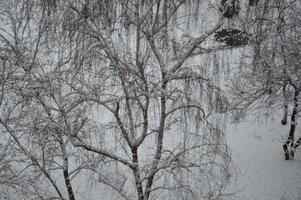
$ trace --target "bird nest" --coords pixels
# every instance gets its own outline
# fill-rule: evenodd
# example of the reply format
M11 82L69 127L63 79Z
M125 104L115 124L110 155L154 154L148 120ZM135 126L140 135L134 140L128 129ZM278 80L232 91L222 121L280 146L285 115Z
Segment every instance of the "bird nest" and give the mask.
M218 31L216 31L214 36L216 41L221 43L225 43L227 45L234 47L239 46L246 45L250 43L250 39L247 33L244 31L236 29L223 29Z

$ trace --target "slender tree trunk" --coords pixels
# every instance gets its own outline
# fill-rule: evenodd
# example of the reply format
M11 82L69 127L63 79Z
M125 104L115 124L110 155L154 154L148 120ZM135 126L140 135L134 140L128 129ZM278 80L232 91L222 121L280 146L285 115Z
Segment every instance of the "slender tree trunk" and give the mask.
M284 114L283 119L281 121L282 124L285 125L287 124L288 110L288 98L286 94L286 85L283 86L283 91L284 105L283 104Z
M141 180L140 172L139 168L137 147L133 147L131 148L133 164L134 165L133 170L134 175L135 179L136 186L138 198L138 200L143 200L144 194L143 195L143 190Z
M63 172L65 184L67 188L69 199L70 200L75 200L74 194L71 183L69 176L69 174L68 170L63 170Z
M155 156L151 170L151 173L147 181L145 188L145 195L144 200L148 200L150 195L151 189L156 172L159 164L159 160L161 159L163 144L164 133L166 116L166 98L164 92L162 92L161 95L161 103L160 101L161 106L161 110L160 123L158 133L157 142L156 140L157 146ZM165 75L163 72L162 77L163 81L164 80L161 87L162 91L165 91L167 86L167 82L165 80Z
M61 138L60 145L62 153L63 161L63 173L65 185L67 189L69 200L75 200L75 198L69 175L68 154L67 156L66 144L65 144L62 136L60 134Z
M285 153L285 160L293 159L294 157L294 141L296 125L296 120L298 109L298 98L297 98L300 92L298 89L295 89L294 96L294 104L293 111L291 117L291 124L289 132L289 135L287 140L283 146L283 149Z
M293 143L294 139L294 135L296 127L296 118L298 107L297 101L296 103L294 99L295 104L294 102L294 104L293 113L292 111L291 120L291 124L289 133L289 137L292 141Z

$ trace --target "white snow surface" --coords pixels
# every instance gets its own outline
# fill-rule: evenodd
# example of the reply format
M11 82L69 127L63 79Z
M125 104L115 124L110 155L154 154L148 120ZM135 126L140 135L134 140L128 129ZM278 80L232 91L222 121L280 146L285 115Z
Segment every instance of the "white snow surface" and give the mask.
M236 193L225 198L225 200L301 200L301 145L295 154L295 160L284 161L284 155L282 149L282 145L288 134L289 130L290 120L288 120L288 125L284 126L280 123L282 115L279 115L279 117L274 119L268 119L256 117L249 118L243 122L228 125L226 132L228 143L231 150L233 159L235 164L235 170L237 173L237 180L228 189L229 193ZM91 200L98 199L101 195L102 199L115 200L121 198L112 198L112 191L103 187L91 176L86 174L85 181L80 178L73 179L74 188L79 199ZM301 137L301 128L299 123L295 134L296 138ZM299 122L301 121L301 117L298 118Z
M289 131L289 120L288 125L284 126L280 123L281 119L257 119L250 119L236 125L230 125L227 131L228 143L232 151L232 155L238 172L237 181L234 187L230 188L238 192L232 199L251 200L301 200L301 149L295 153L295 160L284 161L284 155L282 149L282 145ZM295 135L297 138L301 136L301 130L297 128Z

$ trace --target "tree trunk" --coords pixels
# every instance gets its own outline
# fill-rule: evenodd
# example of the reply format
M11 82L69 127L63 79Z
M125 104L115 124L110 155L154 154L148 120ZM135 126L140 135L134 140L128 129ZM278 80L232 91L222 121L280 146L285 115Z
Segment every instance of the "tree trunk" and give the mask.
M67 188L69 199L70 200L75 200L74 194L71 183L69 176L68 170L64 170L63 172L65 184Z
M285 153L285 160L293 159L294 157L294 137L296 126L296 120L298 109L298 100L297 98L300 92L300 91L296 89L294 95L294 104L293 111L291 117L291 124L289 132L289 135L287 140L283 146L283 149Z
M165 126L166 114L166 98L164 92L161 93L161 98L160 102L161 106L161 111L160 122L157 140L156 142L157 144L155 156L152 166L151 171L151 173L147 181L145 188L145 196L144 200L148 200L150 195L151 189L153 184L153 180L155 176L159 163L160 159L161 159L163 144L163 139ZM165 79L165 75L166 74L162 73L162 79L164 80L161 87L162 91L165 91L167 86L167 83Z
M284 108L284 115L282 120L281 121L282 124L285 125L287 124L288 110L288 97L286 93L286 85L283 86L283 91L284 105L283 104Z
M298 101L297 97L299 94L299 92L297 91L295 91L294 96L294 104L293 111L291 117L291 124L289 134L289 138L290 138L293 143L294 141L294 135L296 127L296 120L298 109Z
M134 175L135 179L136 187L138 198L138 200L143 200L144 194L143 195L143 190L141 181L140 170L139 172L138 158L137 147L132 147L134 148L131 148L133 164L134 165L133 170Z
M63 173L65 185L67 189L69 200L75 200L75 198L69 175L68 157L66 147L66 145L61 134L59 134L61 141L60 140L60 145L62 153L63 161Z

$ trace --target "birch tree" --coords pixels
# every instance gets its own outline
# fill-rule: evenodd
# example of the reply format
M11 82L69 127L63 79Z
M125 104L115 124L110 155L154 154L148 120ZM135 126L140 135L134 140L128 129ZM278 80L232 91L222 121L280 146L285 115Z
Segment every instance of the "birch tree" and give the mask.
M24 173L30 176L39 177L38 191L27 198L34 199L77 199L72 180L85 169L97 176L101 195L106 195L104 191L110 191L110 198L147 200L152 199L217 199L223 197L231 176L231 159L222 128L229 102L219 83L218 71L220 66L211 60L210 53L215 51L211 44L214 33L225 25L226 20L234 20L239 14L239 0L229 0L220 2L179 0L129 1L125 0L107 1L98 0L52 1L25 0L19 1L1 1L1 21L3 25L0 32L1 64L1 111L0 122L4 134L12 139L14 147L23 159L20 163L24 168Z
M14 178L22 177L24 173L27 177L35 177L35 181L31 180L35 187L33 193L27 195L27 199L64 199L75 200L75 195L72 186L71 181L79 172L83 168L88 165L79 164L74 162L73 156L76 152L70 149L70 141L64 132L59 111L65 97L70 95L70 92L66 94L65 89L60 82L63 75L63 67L71 60L69 55L68 46L70 49L73 42L61 49L61 45L67 44L62 33L62 28L57 26L60 19L64 17L63 10L58 10L56 6L55 2L33 1L15 1L1 1L1 20L2 26L0 34L1 50L1 97L0 105L1 111L0 122L2 132L12 139L15 146L15 150L20 158L18 162L14 162L20 166L13 169L17 172ZM72 113L78 104L71 102L70 106L67 111ZM27 188L31 185L29 181L20 186ZM20 196L13 195L9 198L14 199L20 197L24 197ZM59 180L59 174L63 174L63 179ZM73 159L72 166L69 162ZM21 191L26 191L23 187Z
M222 196L229 177L230 159L223 134L219 126L218 120L227 108L227 100L220 87L214 84L210 73L212 69L209 63L203 63L202 55L206 49L203 45L211 35L223 25L224 15L218 11L212 12L214 21L207 24L202 24L202 13L213 5L200 2L186 1L87 1L68 4L75 15L70 25L91 39L91 44L86 44L94 63L89 70L89 81L70 85L80 96L90 102L94 111L102 114L92 113L93 118L88 115L88 121L94 121L101 131L95 132L81 130L75 134L69 134L74 146L104 156L107 161L104 167L110 172L110 176L99 170L99 181L114 191L122 198L145 200L158 198L163 199L170 196L174 199L218 198ZM100 141L90 139L98 137L102 136ZM70 35L77 34L70 28ZM218 5L214 6L218 10Z
M233 91L234 97L240 108L243 112L250 109L254 109L270 112L270 108L283 108L284 114L281 123L286 126L289 113L289 109L291 106L290 125L289 132L287 141L283 144L283 149L285 153L285 160L293 159L295 150L299 145L301 140L295 143L295 134L297 119L299 99L300 89L300 58L299 54L300 48L300 3L297 1L267 1L260 2L255 9L256 12L252 21L255 21L253 29L254 39L254 52L250 62L250 57L244 60L249 59L241 69L241 77L233 80L234 84Z

